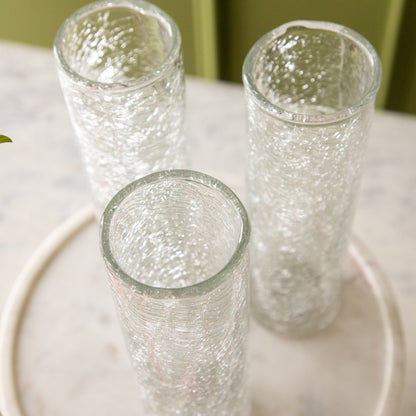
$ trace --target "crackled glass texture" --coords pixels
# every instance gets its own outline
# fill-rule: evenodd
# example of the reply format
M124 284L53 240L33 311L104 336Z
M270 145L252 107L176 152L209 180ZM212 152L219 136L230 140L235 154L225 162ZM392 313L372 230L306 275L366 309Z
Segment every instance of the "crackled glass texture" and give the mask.
M335 317L339 306L343 267L364 158L369 129L373 114L374 102L380 80L380 64L375 51L365 39L349 29L329 23L300 21L289 23L267 34L254 45L244 63L244 78L248 123L249 150L248 181L248 206L252 227L252 303L254 315L266 326L279 333L294 336L310 334L327 326Z
M248 284L249 265L248 256L249 224L244 208L232 192L222 184L211 177L191 171L172 171L148 175L123 189L110 203L104 212L101 228L102 253L107 267L110 284L133 365L137 374L144 414L151 416L170 415L200 415L213 416L247 415L251 412L247 388Z
M137 0L116 0L111 2L103 1L95 2L77 11L62 25L55 40L54 49L61 86L70 116L79 144L89 180L98 217L116 192L133 180L155 171L172 168L182 168L187 166L187 150L183 129L184 107L184 76L180 34L176 25L171 18L149 3Z

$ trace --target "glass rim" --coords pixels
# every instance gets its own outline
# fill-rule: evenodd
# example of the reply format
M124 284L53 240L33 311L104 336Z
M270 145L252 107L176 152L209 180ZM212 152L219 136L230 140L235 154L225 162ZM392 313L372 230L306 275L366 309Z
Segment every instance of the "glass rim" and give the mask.
M373 45L364 37L354 30L340 24L325 21L313 20L295 20L284 24L270 31L257 40L246 55L243 65L242 77L246 90L254 96L256 104L260 106L273 116L283 120L299 124L327 124L348 118L355 114L376 96L381 84L381 61ZM296 26L302 26L308 29L318 29L338 33L340 36L351 39L367 56L372 68L372 80L370 86L354 104L336 111L329 114L317 115L313 115L302 112L296 112L290 111L281 106L275 104L266 98L264 94L260 92L252 75L254 65L259 54L262 49L275 38L282 35L290 28Z
M171 16L155 5L144 0L98 0L80 8L70 15L62 24L59 28L55 37L53 47L53 52L57 63L62 71L74 82L92 88L115 91L120 90L124 91L139 87L143 87L155 81L161 77L168 67L172 65L177 57L181 52L181 37L179 29L176 23ZM121 82L109 83L97 81L81 75L70 66L64 56L64 41L67 31L73 23L79 20L95 11L109 9L117 7L125 7L153 17L161 22L166 27L172 38L172 42L171 46L162 62L150 72L136 79Z
M116 277L137 290L141 293L154 298L188 298L203 295L213 290L226 280L228 273L239 265L248 249L251 229L247 212L243 204L234 192L227 186L219 180L206 174L192 170L184 169L173 169L152 173L132 182L119 191L111 200L106 207L102 215L100 225L100 249L106 265ZM167 179L173 179L189 181L211 188L228 199L241 219L241 224L239 240L227 262L219 271L200 282L182 287L160 287L148 285L133 278L120 267L112 252L110 242L110 227L115 213L119 207L120 203L132 193L142 187L163 181Z

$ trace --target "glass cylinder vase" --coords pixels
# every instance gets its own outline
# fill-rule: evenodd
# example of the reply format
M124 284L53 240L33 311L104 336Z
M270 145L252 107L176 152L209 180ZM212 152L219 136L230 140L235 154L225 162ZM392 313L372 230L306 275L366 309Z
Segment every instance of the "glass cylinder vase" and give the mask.
M250 228L246 210L233 192L218 180L200 173L184 170L171 170L152 174L131 183L117 194L106 207L101 221L101 247L108 274L110 285L134 368L137 372L144 414L154 416L170 414L212 416L248 415L250 411L249 396L247 390L247 345L249 312L248 301L248 247Z
M186 167L188 162L186 142L183 131L185 98L184 74L180 33L176 24L168 15L154 5L142 0L105 0L92 3L78 10L65 21L57 33L54 45L54 54L62 90L73 126L77 137L89 180L98 218L111 198L119 190L133 180L159 170Z
M248 177L248 208L252 225L252 302L254 315L266 326L281 334L297 336L313 333L327 326L335 317L339 307L343 267L370 126L372 120L376 95L380 85L381 65L376 52L369 42L353 30L333 23L314 21L294 21L274 29L259 39L248 53L243 66L243 79L245 88L249 146Z

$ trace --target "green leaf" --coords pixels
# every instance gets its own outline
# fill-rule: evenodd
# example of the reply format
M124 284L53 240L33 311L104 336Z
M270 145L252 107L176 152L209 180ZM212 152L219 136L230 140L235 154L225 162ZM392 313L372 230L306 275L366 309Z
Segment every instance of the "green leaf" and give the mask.
M4 135L0 135L0 143L11 142L13 141L8 137Z

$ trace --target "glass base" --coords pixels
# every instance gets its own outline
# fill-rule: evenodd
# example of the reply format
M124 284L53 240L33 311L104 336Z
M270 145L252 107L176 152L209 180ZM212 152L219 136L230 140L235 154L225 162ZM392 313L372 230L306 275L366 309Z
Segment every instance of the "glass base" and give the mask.
M312 319L307 316L302 316L296 320L287 322L279 320L275 320L270 317L270 315L256 307L256 305L252 304L251 309L251 313L257 322L272 332L285 337L305 337L314 335L331 325L337 316L339 311L341 302L339 298L337 298L334 303L329 306L325 311Z

